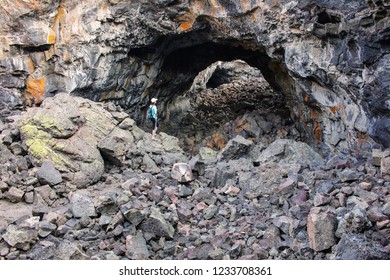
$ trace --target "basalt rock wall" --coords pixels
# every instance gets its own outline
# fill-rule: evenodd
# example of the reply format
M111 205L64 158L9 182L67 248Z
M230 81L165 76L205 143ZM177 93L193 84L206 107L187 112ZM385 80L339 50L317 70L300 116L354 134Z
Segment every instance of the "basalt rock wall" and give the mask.
M239 59L258 69L275 94L280 105L275 111L287 112L303 140L317 147L326 155L336 151L360 151L378 144L390 147L389 58L389 0L324 1L320 0L280 1L273 0L233 1L215 0L199 1L158 0L38 1L5 0L0 3L0 99L3 112L21 105L39 104L47 97L63 91L98 101L113 100L127 109L139 124L143 121L147 104L153 95L159 99L162 129L172 132L178 125L179 120L195 118L193 123L184 129L197 130L196 122L209 122L202 106L193 106L181 100L188 94L198 74L217 61L231 61ZM252 104L242 103L242 109L237 116L247 109L262 108L262 98ZM223 104L241 103L241 99L227 93L223 98ZM227 84L208 83L214 89ZM247 87L243 86L242 95L246 96ZM284 96L283 102L279 102L280 96ZM192 115L180 115L181 111ZM206 119L196 119L200 115Z

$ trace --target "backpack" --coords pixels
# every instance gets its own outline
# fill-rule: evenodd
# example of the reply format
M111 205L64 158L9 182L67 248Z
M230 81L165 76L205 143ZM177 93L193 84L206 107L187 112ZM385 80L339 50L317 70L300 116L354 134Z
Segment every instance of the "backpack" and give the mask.
M147 111L147 116L146 114L148 120L153 119L152 106L149 106L148 110Z

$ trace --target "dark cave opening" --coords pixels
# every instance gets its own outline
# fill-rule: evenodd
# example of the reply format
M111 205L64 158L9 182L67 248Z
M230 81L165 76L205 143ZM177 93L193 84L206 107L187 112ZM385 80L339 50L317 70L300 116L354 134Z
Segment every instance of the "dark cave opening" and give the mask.
M244 115L259 110L256 114L265 116L271 114L273 119L276 116L288 125L292 123L291 112L288 103L290 93L286 92L291 88L286 80L289 76L283 64L270 58L262 49L255 50L247 48L235 42L204 42L204 43L177 48L163 57L163 62L159 74L156 78L154 83L148 90L148 97L157 96L160 101L160 130L181 138L185 137L203 139L219 126L226 127L226 123L232 122ZM223 104L221 109L214 106L200 106L195 109L199 111L189 113L183 109L183 102L192 106L195 101L196 96L188 96L184 97L194 82L196 76L215 62L229 62L237 60L245 61L247 65L260 71L263 77L277 94L266 96L256 95L257 89L252 85L240 85L244 88L242 95L230 104ZM228 89L231 80L224 69L217 69L207 81L206 88L212 90L223 88ZM251 136L254 132L247 131L246 136Z

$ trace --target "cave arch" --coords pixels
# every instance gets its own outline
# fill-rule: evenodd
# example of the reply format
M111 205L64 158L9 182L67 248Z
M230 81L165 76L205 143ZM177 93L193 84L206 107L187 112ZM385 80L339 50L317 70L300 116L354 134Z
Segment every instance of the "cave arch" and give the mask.
M280 125L292 125L294 117L291 111L292 101L291 91L293 83L283 63L269 57L262 48L249 48L250 42L222 41L217 42L204 40L190 44L187 40L180 39L170 43L175 45L174 49L168 42L159 42L159 54L161 66L152 86L147 89L147 94L150 98L154 96L159 98L161 120L160 124L161 130L176 136L186 142L185 138L192 138L189 142L196 141L191 145L196 145L203 138L215 138L202 143L220 149L231 138L235 135L244 133L246 137L255 139L253 129L248 128L253 121L253 116L248 116L248 113L260 110L257 114L263 115L264 122L268 118L264 116L271 114L273 119L278 119ZM218 106L207 107L197 104L196 97L188 93L198 74L217 62L230 62L238 60L245 62L248 66L259 70L266 88L252 86L238 85L244 91L241 96L236 94L237 99L232 98L223 104L225 112L218 111ZM224 90L229 92L228 88L232 81L223 76L225 69L219 68L209 79L206 88L213 90L223 87L219 92ZM239 129L232 133L225 133L223 127L230 126L243 126L242 122L246 123L246 131ZM152 51L133 51L130 55L151 56ZM263 95L260 90L269 92L268 96ZM231 123L237 121L241 124L235 125ZM247 95L252 95L250 103ZM225 119L220 115L225 113ZM177 43L182 40L182 44ZM283 55L282 51L279 56Z

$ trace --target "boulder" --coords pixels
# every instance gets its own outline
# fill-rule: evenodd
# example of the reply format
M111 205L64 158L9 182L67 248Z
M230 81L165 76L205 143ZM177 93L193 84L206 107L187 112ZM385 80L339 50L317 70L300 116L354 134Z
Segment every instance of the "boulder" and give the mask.
M130 147L134 145L134 138L132 134L128 131L123 129L116 127L107 137L103 139L99 142L98 147L103 157L115 164L119 165L123 165L125 161L125 157Z
M297 142L293 140L283 139L278 139L269 145L260 155L255 162L258 164L262 164L268 162L274 162L292 164L300 164L304 166L313 166L324 165L324 159L308 145L302 142Z
M254 143L250 140L248 140L243 137L239 135L238 135L227 143L227 144L223 149L217 156L218 160L223 161L228 161L234 159L238 159L240 158L249 156L249 152L250 152L254 145Z
M57 170L63 173L70 173L75 184L81 187L97 182L100 178L104 170L104 163L101 155L97 147L98 143L112 132L117 122L109 113L96 103L77 97L72 97L65 93L60 93L51 98L46 99L40 107L34 108L25 113L20 119L18 124L23 142L26 146L28 152L32 157L34 164L41 166L44 162L48 160L52 162Z

